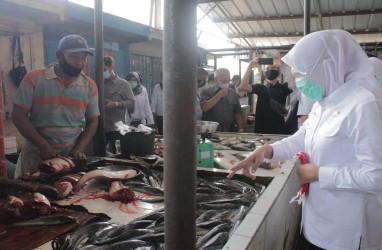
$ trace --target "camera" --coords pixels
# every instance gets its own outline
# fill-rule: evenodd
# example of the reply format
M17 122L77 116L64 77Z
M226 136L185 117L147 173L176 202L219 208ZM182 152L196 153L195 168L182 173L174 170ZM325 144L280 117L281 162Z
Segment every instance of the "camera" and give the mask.
M258 60L258 64L261 65L272 65L274 64L273 59L274 58L259 58Z

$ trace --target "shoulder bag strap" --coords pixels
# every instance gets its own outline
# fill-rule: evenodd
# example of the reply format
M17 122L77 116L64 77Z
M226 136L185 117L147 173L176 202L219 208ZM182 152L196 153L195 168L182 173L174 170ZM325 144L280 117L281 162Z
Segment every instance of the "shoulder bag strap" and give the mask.
M12 40L12 54L13 52L12 61L12 69L16 68L15 67L15 58L16 42L16 36L14 36Z

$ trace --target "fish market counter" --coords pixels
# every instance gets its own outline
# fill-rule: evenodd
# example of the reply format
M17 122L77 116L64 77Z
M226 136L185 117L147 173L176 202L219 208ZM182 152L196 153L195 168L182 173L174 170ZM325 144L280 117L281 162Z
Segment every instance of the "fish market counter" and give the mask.
M266 250L267 249L293 249L297 241L300 228L301 208L296 202L290 203L291 198L295 196L299 188L298 178L296 172L295 162L288 160L288 161L279 163L274 161L271 165L273 167L258 168L256 172L257 180L272 178L264 192L260 197L228 240L223 249L227 250L246 249ZM275 135L245 134L241 134L215 133L218 138L224 137L233 138L237 138L242 142L249 142L254 141L257 146L267 143L271 143L285 138L285 136ZM220 163L224 168L228 169L237 163L235 159L230 157L233 155L239 156L237 152L235 153L227 149L224 149L219 152L229 156L228 162L221 163L222 158L215 159L215 164ZM240 151L245 156L249 153Z
M298 234L301 209L297 204L289 204L290 200L297 192L299 186L294 163L290 161L282 162L265 162L256 172L257 178L253 180L239 174L235 175L232 180L227 180L228 169L235 165L258 146L282 139L285 136L273 135L222 133L213 133L208 139L214 142L214 168L197 167L197 232L197 249L204 249L207 245L214 249L293 249ZM51 202L63 209L80 209L91 215L98 215L102 214L108 217L106 221L94 223L87 228L77 229L71 233L55 239L57 244L64 246L68 241L72 244L70 248L76 249L81 246L91 250L91 244L95 244L100 250L106 243L111 244L120 241L124 241L121 249L133 249L140 246L149 246L140 244L153 243L159 250L164 248L163 213L164 206L163 197L163 168L162 163L145 161L141 158L130 160L114 158L103 158L105 164L101 170L117 170L126 171L127 166L138 171L137 177L121 183L133 191L129 200L119 200L113 196L111 191L115 178L106 181L101 179L88 181L79 192L64 199ZM120 224L134 234L141 234L136 236L140 240L131 240L116 238L111 242L111 234L106 238L101 237L103 230L119 230ZM41 250L52 249L51 241L35 249ZM88 232L88 246L80 245L80 239L85 239ZM210 232L218 229L221 231L213 236ZM220 239L208 244L219 235ZM104 228L96 232L96 227ZM67 249L64 247L57 247L54 249ZM130 244L136 244L129 248Z
M229 250L238 249L254 249L258 250L265 249L293 249L298 237L301 213L301 207L294 203L290 204L290 199L295 196L298 190L298 179L295 170L295 164L291 161L287 161L282 165L278 174L276 174L264 192L246 216L225 245L223 249Z

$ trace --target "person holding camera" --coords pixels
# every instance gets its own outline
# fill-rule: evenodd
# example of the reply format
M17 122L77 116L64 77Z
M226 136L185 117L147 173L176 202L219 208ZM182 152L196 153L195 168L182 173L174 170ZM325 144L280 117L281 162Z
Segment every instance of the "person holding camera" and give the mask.
M240 96L244 91L250 94L256 94L257 96L255 119L254 133L277 134L284 134L285 130L285 123L284 116L273 110L271 105L272 99L270 93L265 85L259 83L250 85L249 83L252 73L253 69L259 67L258 58L257 58L249 62L247 68L242 77L240 86L237 90ZM276 102L278 101L273 100L274 105L282 106Z
M280 72L280 68L282 65L280 54L277 50L267 50L262 57L258 59L258 65L261 65L262 70L266 81L265 85L267 88L271 97L279 103L284 106L286 105L286 98L294 91L289 88L287 82L281 83L279 81Z

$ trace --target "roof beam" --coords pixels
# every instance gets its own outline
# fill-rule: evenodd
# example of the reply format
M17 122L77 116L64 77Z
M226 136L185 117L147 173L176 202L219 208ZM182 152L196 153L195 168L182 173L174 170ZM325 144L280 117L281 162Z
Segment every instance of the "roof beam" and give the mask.
M240 22L261 21L283 20L290 19L302 19L305 17L302 15L286 15L282 16L264 16L252 17L254 16L246 17L234 17L229 19L227 18L217 18L211 20L216 23L233 22ZM312 12L311 17L312 18L322 18L324 17L343 16L368 15L374 14L378 14L382 13L382 8L377 9L368 10L352 11L330 12L325 13L313 14ZM202 1L206 1L208 0L204 0Z
M219 52L230 52L249 51L255 51L271 49L284 50L289 50L295 45L293 44L289 45L279 46L272 46L254 47L241 47L231 48L213 49L204 49L204 51L208 53Z
M271 49L276 49L280 51L288 51L293 48L294 44L289 44L291 45L278 46L274 46L254 47L241 47L231 48L211 49L204 49L202 50L206 53L211 53L209 54L220 52L231 52L233 53L215 54L216 55L242 55L246 54L245 51L247 51L247 53L255 51L261 51ZM382 45L378 42L371 42L367 43L360 43L360 45L365 51L378 50L382 50Z
M225 1L232 1L230 0L197 0L197 4L212 3L220 2Z
M230 38L266 38L285 37L301 37L304 35L303 32L291 32L289 33L285 33L265 34L231 34L227 36ZM371 34L378 34L382 33L382 29L379 29L375 30L362 30L358 31L354 30L345 30L352 34L354 35Z

